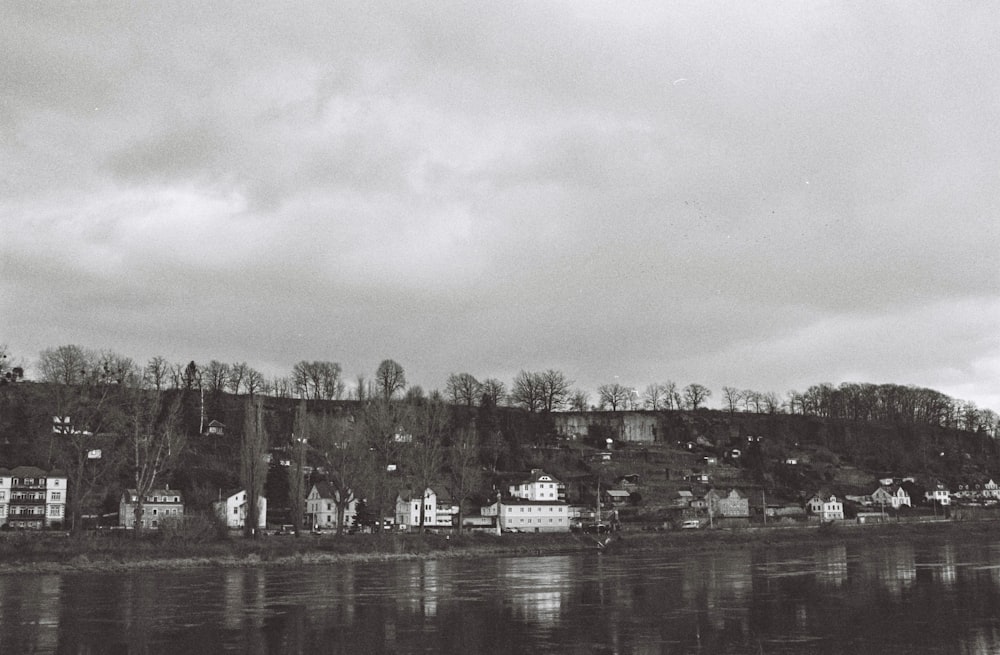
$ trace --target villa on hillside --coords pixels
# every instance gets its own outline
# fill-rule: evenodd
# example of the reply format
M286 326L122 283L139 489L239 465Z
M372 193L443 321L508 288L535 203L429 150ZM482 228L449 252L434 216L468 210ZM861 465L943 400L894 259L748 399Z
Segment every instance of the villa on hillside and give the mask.
M180 491L165 487L152 490L143 497L143 502L140 528L145 529L158 529L165 519L177 519L183 517L184 513L183 497ZM136 489L126 489L121 495L119 505L119 525L128 529L135 529L135 511L138 500L138 494Z
M57 470L47 471L33 466L20 466L13 469L0 468L0 524L15 528L33 530L61 526L65 519L67 488L67 478L64 472Z

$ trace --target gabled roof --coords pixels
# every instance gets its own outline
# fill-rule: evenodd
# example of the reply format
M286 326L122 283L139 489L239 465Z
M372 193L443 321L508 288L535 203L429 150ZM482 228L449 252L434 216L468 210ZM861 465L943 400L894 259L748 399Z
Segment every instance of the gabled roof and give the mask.
M183 495L180 490L164 488L157 488L149 491L146 495L147 503L149 498L156 497L163 497L165 499L158 502L174 502L172 501L166 501L165 497L177 497L179 502L183 502ZM124 491L126 492L130 498L137 496L137 490L133 488L129 488Z

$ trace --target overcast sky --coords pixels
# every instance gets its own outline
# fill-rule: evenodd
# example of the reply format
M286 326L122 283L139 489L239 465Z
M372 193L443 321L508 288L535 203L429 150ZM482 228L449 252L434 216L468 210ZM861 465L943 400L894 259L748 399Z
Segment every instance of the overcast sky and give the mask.
M846 381L919 385L1000 411L1000 227L1000 9L996 3L836 2L739 3L439 2L416 3L22 2L0 3L0 340L30 366L43 348L72 344L117 351L142 362L157 354L175 362L245 361L269 375L286 374L299 359L339 361L348 380L393 357L424 390L440 388L451 371L510 381L519 370L559 369L592 396L603 383L697 382L712 388L717 407L725 385L779 393Z

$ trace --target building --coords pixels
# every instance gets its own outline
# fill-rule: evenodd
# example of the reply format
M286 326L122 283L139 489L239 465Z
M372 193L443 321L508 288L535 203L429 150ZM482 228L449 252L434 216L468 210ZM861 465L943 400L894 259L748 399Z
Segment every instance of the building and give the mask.
M727 494L715 489L711 489L705 495L705 499L710 516L721 518L749 518L749 499L736 489L731 489Z
M240 489L213 503L213 509L229 528L242 528L246 525L248 508L247 498L248 494L245 489ZM266 517L267 499L261 495L258 500L258 516L257 527L261 529L266 528Z
M209 422L204 434L207 436L224 436L225 432L225 425L219 421L214 419Z
M819 517L821 521L844 520L843 503L832 494L818 493L807 501L807 508L810 513Z
M933 503L942 506L947 506L951 504L951 496L949 488L937 479L930 484L925 492L925 501Z
M141 524L142 529L158 529L165 519L178 519L184 516L183 498L180 491L165 487L160 489L153 489L144 496L142 509ZM121 496L119 506L119 525L131 530L135 527L135 510L138 498L137 489L126 489Z
M565 499L563 487L559 481L540 469L532 469L528 476L513 484L509 485L508 490L511 497L532 501L556 501Z
M349 527L353 524L356 517L358 500L349 492L350 499L343 510L343 516L341 520L339 504L340 492L336 490L327 482L321 482L312 486L306 498L305 507L307 524L314 529L337 530L338 526Z
M911 499L909 495L903 487L897 484L893 484L888 486L882 485L871 494L871 502L873 506L889 507L897 511L901 506L911 507Z
M498 499L495 502L481 509L481 515L494 518L499 529L505 532L568 532L570 528L569 506L563 501L534 501L518 498Z
M441 529L454 527L455 519L459 512L459 506L439 500L436 493L432 488L428 487L420 496L411 493L399 494L396 501L395 523L400 530L427 528Z
M40 468L28 466L20 466L13 469L0 468L0 525L5 524L12 528L25 529L40 529L52 527L60 527L64 524L67 493L67 479L64 472L57 470L47 472Z

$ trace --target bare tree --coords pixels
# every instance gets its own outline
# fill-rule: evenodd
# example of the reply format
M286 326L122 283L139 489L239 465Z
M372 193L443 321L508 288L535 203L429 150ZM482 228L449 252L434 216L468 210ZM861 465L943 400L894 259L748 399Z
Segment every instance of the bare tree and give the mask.
M247 392L251 396L257 393L264 393L264 377L260 372L253 368L248 367L244 381L244 385Z
M482 385L475 377L468 373L464 373L456 374L452 373L448 377L445 388L445 392L448 398L452 403L471 407L477 404L481 398L482 390Z
M666 395L666 391L663 384L656 383L651 383L645 388L643 396L644 408L656 411L664 408L667 402Z
M173 389L180 389L184 388L185 378L185 366L181 364L171 364L169 371L169 375L170 387Z
M541 392L543 409L547 412L558 411L564 406L569 396L573 382L567 378L562 372L551 369L549 369L544 372L537 375Z
M711 391L705 386L695 383L691 383L684 388L684 398L686 407L692 410L698 410L707 399L711 395Z
M510 395L511 401L516 405L522 406L530 412L537 412L545 407L545 394L540 377L537 373L532 373L521 370L514 379Z
M501 405L504 401L506 396L506 389L503 382L494 378L488 378L481 383L481 393L480 398L495 406Z
M230 390L233 394L238 395L243 386L250 366L245 362L237 362L229 366L229 374L227 382Z
M589 395L587 392L578 389L571 394L569 400L569 406L571 410L582 412L587 411L589 407Z
M136 503L134 509L134 528L137 535L141 532L144 500L162 479L168 476L178 461L186 442L180 419L181 395L176 393L170 401L162 394L136 390L131 394L126 409L124 430L132 471L132 480L136 494Z
M406 388L406 382L405 373L403 367L392 359L386 359L381 362L376 372L376 385L382 399L387 400L391 400L397 393L401 393Z
M626 407L630 395L631 389L624 386L619 383L601 385L598 389L601 409L610 408L611 411L618 411Z
M367 394L367 387L369 383L363 374L359 374L356 378L355 391L355 398L359 401L365 401L371 394Z
M76 345L67 345L44 350L40 353L38 367L41 381L50 383L70 385L83 383L87 376L92 375L96 367L97 356L92 352Z
M767 392L763 394L759 394L763 406L767 413L772 414L778 413L781 408L781 401L775 392Z
M170 372L170 366L166 359L161 356L153 356L147 363L144 369L144 378L145 382L148 386L156 391L161 391L166 388Z
M459 506L458 525L460 531L463 523L465 501L482 486L483 481L482 470L479 464L479 446L476 430L469 428L463 428L453 433L446 454L446 466L447 470L446 487L451 499Z
M432 486L440 478L444 461L444 443L445 435L449 428L450 418L448 406L442 402L428 402L413 410L413 441L405 447L408 451L406 459L408 467L408 476L415 491L422 496L425 489ZM420 525L424 525L426 521L423 502L421 503L420 516Z
M229 364L221 362L217 360L212 360L203 368L203 377L207 390L214 393L220 394L224 392L230 380L231 369Z
M267 471L265 459L267 452L268 441L263 412L263 403L260 397L248 399L246 405L244 425L241 446L241 481L247 496L247 508L244 529L245 536L255 538L259 535L258 526L260 510L259 500L263 493Z
M296 390L301 398L324 399L341 399L344 389L341 366L337 363L326 361L307 361L303 360L294 365L292 375L292 379Z
M135 387L140 386L142 375L140 368L132 359L109 350L104 350L98 356L98 375L101 383Z
M732 414L737 411L741 400L745 398L746 396L745 392L730 386L723 386L723 397L726 403L727 410Z
M300 400L295 414L292 438L292 458L288 468L289 488L289 497L291 505L291 518L298 536L305 527L303 519L305 510L306 488L306 460L307 450L312 431L306 405L304 400Z
M370 480L376 469L373 463L372 453L364 439L353 428L355 424L351 417L346 418L325 414L319 419L313 433L312 451L320 458L325 476L332 488L338 517L337 533L342 534L347 510L352 502L363 492L365 484Z

